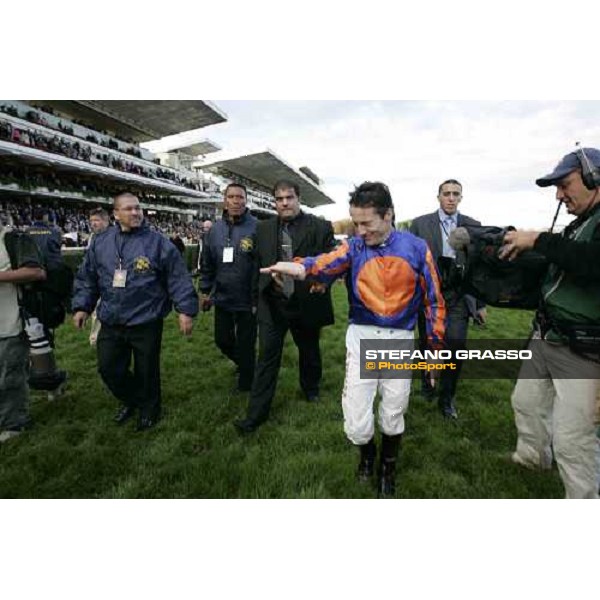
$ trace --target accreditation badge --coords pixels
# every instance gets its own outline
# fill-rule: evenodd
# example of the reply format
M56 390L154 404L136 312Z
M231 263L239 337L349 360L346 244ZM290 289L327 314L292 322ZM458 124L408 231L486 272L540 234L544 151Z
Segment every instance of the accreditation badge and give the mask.
M114 273L113 282L113 288L124 288L126 285L127 273L127 269L116 269Z
M223 263L233 263L234 259L234 248L232 247L225 247L223 250Z

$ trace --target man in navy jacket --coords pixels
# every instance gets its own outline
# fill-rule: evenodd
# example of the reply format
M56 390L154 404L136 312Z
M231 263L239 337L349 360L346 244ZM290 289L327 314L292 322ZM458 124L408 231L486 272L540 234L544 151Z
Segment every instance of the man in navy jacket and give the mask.
M99 373L106 385L122 404L114 420L119 424L127 422L139 408L138 432L153 427L161 416L160 356L163 322L174 304L179 320L179 328L184 335L190 335L193 327L192 319L198 312L198 301L190 275L181 256L173 244L159 233L150 230L143 222L143 214L137 196L125 191L114 198L114 212L118 227L112 227L94 237L77 274L72 302L75 327L82 329L100 298L97 315L102 325L97 343ZM132 353L134 361L133 374L129 370Z
M253 379L255 362L256 324L255 307L253 307L251 290L254 267L254 256L255 236L257 220L246 207L246 188L242 184L232 183L226 187L224 195L224 217L212 227L205 239L202 252L200 272L201 276L200 289L202 296L202 310L207 311L214 303L215 309L214 330L215 342L223 354L237 365L239 374L238 391L250 391Z
M47 210L40 208L35 208L33 212L34 221L32 225L25 230L33 237L43 257L46 266L51 269L57 268L61 266L63 262L61 251L61 234L59 229L50 227L48 220L49 215Z

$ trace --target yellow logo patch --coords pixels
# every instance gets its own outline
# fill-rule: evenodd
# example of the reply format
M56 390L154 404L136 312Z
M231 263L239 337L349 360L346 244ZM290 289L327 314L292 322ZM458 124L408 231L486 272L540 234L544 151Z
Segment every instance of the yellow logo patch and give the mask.
M146 256L141 256L134 259L134 271L138 273L143 273L149 271L151 266L150 261Z
M252 238L248 237L244 238L240 241L240 249L244 252L251 252L253 249L253 242Z

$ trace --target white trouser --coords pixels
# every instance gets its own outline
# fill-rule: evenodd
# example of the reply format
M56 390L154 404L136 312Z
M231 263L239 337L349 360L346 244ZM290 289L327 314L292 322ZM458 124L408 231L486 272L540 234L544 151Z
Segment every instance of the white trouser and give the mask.
M364 445L374 436L374 400L378 390L381 396L379 408L379 422L382 432L388 435L402 434L405 426L404 415L408 407L411 382L411 378L399 379L360 379L360 339L402 340L415 339L412 331L371 326L350 324L346 336L346 345L347 351L345 381L342 396L342 403L344 418L344 430L350 441L357 445Z
M512 395L512 402L518 434L517 447L512 459L524 465L545 469L550 468L552 457L552 446L567 498L598 498L598 445L595 422L596 398L599 390L600 366L576 355L565 346L536 341L538 345L528 371L540 379L519 379ZM581 374L585 379L566 379L574 374Z

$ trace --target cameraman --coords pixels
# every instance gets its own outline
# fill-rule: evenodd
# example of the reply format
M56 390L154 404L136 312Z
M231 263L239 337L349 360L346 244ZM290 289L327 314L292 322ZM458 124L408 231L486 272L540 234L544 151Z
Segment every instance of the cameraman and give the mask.
M556 186L556 197L576 219L560 234L514 231L506 233L500 257L511 260L525 250L533 249L546 257L550 265L542 284L540 308L536 316L532 338L533 359L523 364L512 398L518 437L516 450L512 456L513 462L532 468L550 469L552 461L552 447L567 498L598 498L598 480L597 440L594 419L596 396L599 388L600 370L600 229L600 150L588 148L567 154L550 174L536 181L539 187Z

